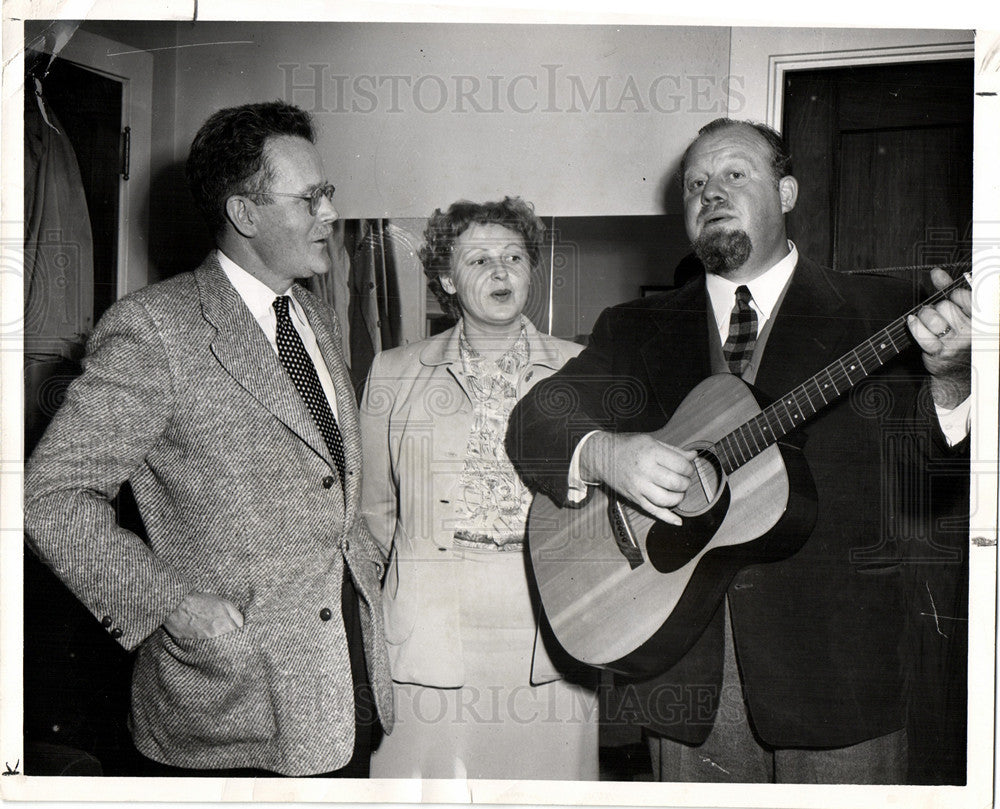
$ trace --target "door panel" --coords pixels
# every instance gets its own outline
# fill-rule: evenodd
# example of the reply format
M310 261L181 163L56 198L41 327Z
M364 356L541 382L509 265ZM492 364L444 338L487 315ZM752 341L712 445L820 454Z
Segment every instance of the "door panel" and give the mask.
M969 59L787 72L784 80L783 128L801 190L796 207L788 216L789 235L807 256L840 270L931 264L968 260L971 253L973 61ZM966 783L968 615L968 461L949 461L948 470L920 469L890 461L899 454L898 428L909 442L919 438L907 424L885 429L886 468L900 470L882 478L882 497L887 505L883 533L876 541L896 543L906 554L902 572L910 606L906 636L901 639L910 685L906 724L909 762L908 784L962 784ZM947 616L947 628L939 626L939 616Z
M967 231L971 218L966 204L971 198L971 132L966 126L940 126L843 133L840 139L834 265L845 270L923 263L930 247L935 246L944 238L958 242Z
M950 246L950 261L968 256L971 219L973 65L970 59L786 72L782 128L792 153L794 172L801 186L797 206L788 216L789 235L804 252L825 265L844 270L919 263L932 241L939 262L944 241Z

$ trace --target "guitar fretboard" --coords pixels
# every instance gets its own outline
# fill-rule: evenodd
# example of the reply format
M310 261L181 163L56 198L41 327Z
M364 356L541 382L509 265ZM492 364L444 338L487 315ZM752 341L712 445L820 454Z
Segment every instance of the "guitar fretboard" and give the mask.
M829 365L821 371L767 407L759 414L725 436L713 446L726 474L732 473L782 437L798 427L820 410L884 365L913 342L905 319L927 305L933 305L942 300L962 284L971 283L967 273Z

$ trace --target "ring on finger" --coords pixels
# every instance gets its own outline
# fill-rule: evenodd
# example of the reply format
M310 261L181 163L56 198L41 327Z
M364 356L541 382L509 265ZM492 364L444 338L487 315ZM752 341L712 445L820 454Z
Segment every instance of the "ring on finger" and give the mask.
M937 333L936 335L939 339L943 337L952 331L951 326L946 326L943 330Z

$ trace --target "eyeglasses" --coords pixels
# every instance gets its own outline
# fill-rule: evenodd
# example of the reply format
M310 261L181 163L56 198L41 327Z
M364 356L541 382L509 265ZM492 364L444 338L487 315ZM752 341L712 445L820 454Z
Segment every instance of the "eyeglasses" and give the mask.
M310 215L315 216L318 212L322 199L325 198L332 203L335 191L335 186L331 184L325 184L315 188L311 193L305 194L297 194L269 191L261 196L274 196L294 198L310 201L309 207Z

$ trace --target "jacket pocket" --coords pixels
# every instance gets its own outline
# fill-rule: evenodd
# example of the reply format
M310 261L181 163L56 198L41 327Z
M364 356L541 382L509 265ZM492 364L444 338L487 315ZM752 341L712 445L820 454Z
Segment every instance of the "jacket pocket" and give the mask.
M160 628L151 653L156 684L159 720L168 734L181 744L196 745L205 744L221 746L270 739L276 732L273 709L264 666L252 626L246 624L241 628L209 639L176 638Z

